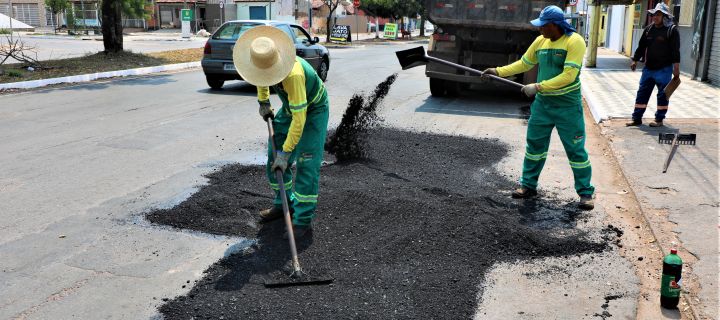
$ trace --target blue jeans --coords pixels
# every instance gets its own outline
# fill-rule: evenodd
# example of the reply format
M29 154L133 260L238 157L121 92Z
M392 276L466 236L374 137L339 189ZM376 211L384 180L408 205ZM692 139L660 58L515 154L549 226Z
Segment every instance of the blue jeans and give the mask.
M657 87L658 91L657 96L657 104L658 110L655 115L656 121L662 121L665 117L669 105L669 101L665 94L664 89L671 80L672 78L673 66L669 64L669 66L653 70L645 68L643 69L636 97L635 106L635 110L633 113L632 118L637 121L641 121L654 87Z

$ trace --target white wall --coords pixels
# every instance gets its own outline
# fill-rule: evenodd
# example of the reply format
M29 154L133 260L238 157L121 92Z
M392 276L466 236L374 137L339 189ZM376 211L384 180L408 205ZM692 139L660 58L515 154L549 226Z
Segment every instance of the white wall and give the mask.
M610 12L609 17L609 28L607 31L608 39L606 43L607 48L617 52L622 52L623 41L624 37L625 8L625 5L613 5Z

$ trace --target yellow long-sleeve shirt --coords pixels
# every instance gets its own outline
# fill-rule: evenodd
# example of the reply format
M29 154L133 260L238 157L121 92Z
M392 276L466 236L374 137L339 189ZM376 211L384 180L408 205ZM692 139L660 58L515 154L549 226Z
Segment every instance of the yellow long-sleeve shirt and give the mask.
M308 104L306 90L306 79L302 64L297 58L291 72L281 83L281 89L287 93L287 97L289 110L292 114L292 118L286 139L282 146L282 152L292 152L297 145L301 137L307 118L307 108ZM270 92L269 87L257 87L258 99L259 103L269 103Z

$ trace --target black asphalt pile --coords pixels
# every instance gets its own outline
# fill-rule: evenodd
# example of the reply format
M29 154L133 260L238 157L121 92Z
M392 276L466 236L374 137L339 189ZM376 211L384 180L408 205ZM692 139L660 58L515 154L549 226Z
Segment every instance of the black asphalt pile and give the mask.
M357 93L352 96L344 113L341 121L336 130L329 133L325 148L327 151L335 156L338 162L344 162L357 160L367 157L367 134L369 130L375 127L379 119L377 112L382 101L389 91L392 85L397 78L397 74L393 74L380 83L375 89L367 98L362 95Z
M290 270L287 240L282 239L283 221L256 225L256 210L270 205L270 194L262 166L230 165L210 175L210 183L178 207L148 214L150 221L206 232L255 238L258 242L243 252L230 255L211 266L188 294L170 299L158 309L168 319L463 319L473 315L484 275L494 263L597 252L607 249L606 243L589 241L583 233L575 229L575 221L590 213L579 213L574 206L549 199L528 202L516 201L497 190L508 190L516 184L494 170L494 166L506 156L507 146L495 140L407 132L383 128L368 131L367 160L325 166L322 170L318 213L312 235L298 241L300 261L306 271L315 275L331 274L336 280L328 285L268 289L263 286L264 279L277 277Z

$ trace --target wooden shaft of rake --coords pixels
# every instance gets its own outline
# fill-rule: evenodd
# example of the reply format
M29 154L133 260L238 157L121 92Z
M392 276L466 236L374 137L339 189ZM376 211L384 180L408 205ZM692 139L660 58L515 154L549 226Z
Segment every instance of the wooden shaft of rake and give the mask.
M283 172L280 170L276 170L275 173L277 182L279 186L279 190L284 214L284 218L288 234L288 238L291 251L292 259L293 271L300 273L301 269L298 257L292 224L284 181L283 178ZM271 150L272 154L276 156L276 147L274 139L274 131L272 125L272 121L269 117L266 121L268 128Z
M490 77L494 80L513 86L520 88L522 88L524 85L498 76L487 74L479 70L471 68L444 60L426 55L424 56L427 60L446 65L468 72L473 74L482 76L484 75Z

